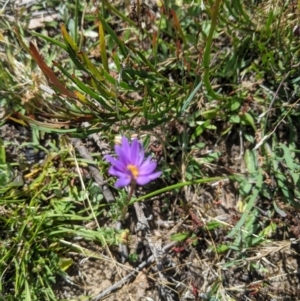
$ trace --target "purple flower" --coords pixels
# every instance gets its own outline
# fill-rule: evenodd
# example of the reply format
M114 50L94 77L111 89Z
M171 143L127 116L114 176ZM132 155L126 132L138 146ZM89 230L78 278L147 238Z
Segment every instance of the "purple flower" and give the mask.
M127 138L123 136L121 141L121 145L115 145L115 151L119 159L117 159L109 155L103 157L112 165L109 169L109 174L118 178L115 184L115 187L120 188L128 185L131 183L136 183L139 185L145 185L151 181L159 177L163 172L154 172L157 166L156 162L151 161L151 156L145 159L143 146L135 138L130 144Z

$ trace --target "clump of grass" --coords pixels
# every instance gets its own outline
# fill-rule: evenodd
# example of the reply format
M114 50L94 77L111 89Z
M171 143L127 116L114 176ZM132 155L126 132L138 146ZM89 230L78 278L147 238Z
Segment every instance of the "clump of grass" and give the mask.
M75 161L68 155L68 149L62 150L56 153L50 152L42 164L33 166L24 176L26 185L17 185L11 180L12 172L9 168L10 164L5 161L5 149L2 145L1 167L2 181L1 200L0 204L2 237L1 252L1 290L5 296L6 300L30 300L56 300L52 287L58 274L64 276L65 267L63 263L67 254L67 248L61 240L72 242L73 238L78 238L102 245L114 245L124 241L124 231L117 231L107 227L99 227L96 217L103 215L104 206L99 203L101 190L96 195L92 190L92 186L87 186L85 191L77 188L78 175L75 171L70 173L70 164ZM86 202L86 194L90 191L90 204ZM89 229L88 224L96 221L95 227ZM56 161L60 159L60 165L56 166ZM78 162L83 166L87 164Z

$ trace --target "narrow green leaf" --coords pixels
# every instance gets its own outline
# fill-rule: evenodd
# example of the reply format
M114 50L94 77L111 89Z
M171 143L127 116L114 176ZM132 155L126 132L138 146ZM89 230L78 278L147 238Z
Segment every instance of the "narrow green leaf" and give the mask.
M250 213L256 201L262 185L263 176L261 171L260 170L256 178L256 184L252 191L252 193L247 204L245 209L240 219L233 229L232 230L227 236L229 238L235 235L240 229L244 224Z
M66 43L70 45L71 46L73 51L74 51L76 54L79 50L77 46L70 35L68 33L63 23L62 22L60 26L61 28L61 32Z
M113 53L113 58L118 72L120 73L121 71L121 66L119 57L117 53Z
M181 110L181 115L183 114L191 102L198 91L202 86L202 81L200 81L191 93L187 99L183 104Z
M123 56L127 58L128 52L123 42L123 41L120 40L114 31L107 23L103 17L102 17L100 13L98 15L99 20L101 23L106 32L108 33L117 44L120 48L120 50Z
M157 71L157 67L156 69L144 55L141 51L139 51L135 48L131 46L129 46L130 49L141 58L141 59L150 69L153 72L158 76L158 78L162 79L167 82L171 82L166 77L162 75L162 73ZM182 87L179 85L174 82L172 82L172 84L178 87Z
M280 146L284 152L284 158L288 168L290 168L289 169L291 176L293 179L294 184L297 185L297 184L299 180L299 173L295 173L295 170L299 168L298 167L295 162L293 158L295 157L291 154L291 152L287 146L281 143Z
M129 204L133 204L135 202L139 202L144 200L148 198L155 197L153 196L159 195L168 191L176 190L177 189L190 185L200 184L218 181L219 181L226 178L224 177L214 177L212 178L206 178L192 181L182 182L169 186L163 188L150 193L141 197L135 199L133 197Z
M99 21L99 36L100 50L102 61L103 66L105 70L109 73L109 70L107 56L106 52L105 37L105 33L101 21Z
M85 93L89 95L91 97L95 99L102 105L107 109L112 112L115 111L114 109L110 107L107 103L108 101L103 97L105 96L109 98L109 97L113 97L115 96L112 91L110 92L104 89L101 91L103 95L98 94L100 93L95 92L92 90L86 85L81 80L74 76L72 76L63 68L60 65L56 64L57 67L69 78Z
M25 278L25 300L27 301L31 301L32 299L31 300L31 295L29 285L27 280Z
M0 139L0 164L6 164L6 154L5 147L4 143L2 139Z
M244 156L244 160L246 165L247 171L251 174L256 173L257 171L257 167L256 152L255 150L251 150L247 149L245 152Z
M87 68L88 69L88 73L90 73L94 78L100 82L103 82L104 80L103 75L103 71L101 67L99 66L100 71L90 60L86 54L87 53L81 52L78 53L78 54L83 62Z
M204 111L200 114L206 119L211 119L215 118L218 114L219 113L219 109L209 109L211 110Z
M209 230L213 230L218 228L222 226L223 226L223 224L217 221L210 221L212 222L208 222L206 225L206 228Z
M67 50L67 46L64 44L60 42L56 39L50 37L39 33L34 31L31 31L32 34L39 37L48 42L52 44L52 45L56 45L65 50Z
M171 235L171 238L170 236L171 241L183 241L187 239L190 235L190 233L188 232L180 232L182 233L178 233Z

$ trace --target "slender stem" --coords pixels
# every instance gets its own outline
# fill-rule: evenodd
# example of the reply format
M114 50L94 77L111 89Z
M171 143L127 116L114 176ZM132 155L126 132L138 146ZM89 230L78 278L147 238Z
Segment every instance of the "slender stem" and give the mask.
M128 203L129 203L135 190L136 186L136 182L134 181L132 181L130 186L130 190L128 196L128 200L127 198Z
M121 217L121 221L124 219L126 214L128 210L128 207L130 203L130 201L132 197L136 187L136 182L134 181L132 181L129 189L128 196L125 203L123 208L122 209Z

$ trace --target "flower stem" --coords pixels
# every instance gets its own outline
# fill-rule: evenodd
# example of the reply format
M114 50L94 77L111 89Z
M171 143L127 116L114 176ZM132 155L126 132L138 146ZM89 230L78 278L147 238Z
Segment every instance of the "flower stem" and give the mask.
M130 185L129 192L128 191L128 196L125 203L124 204L124 208L123 206L121 216L121 220L122 222L125 218L125 216L128 210L128 207L130 203L130 201L132 197L136 187L136 182L134 181L132 181Z

